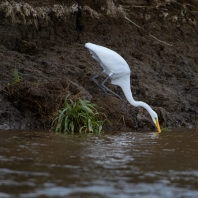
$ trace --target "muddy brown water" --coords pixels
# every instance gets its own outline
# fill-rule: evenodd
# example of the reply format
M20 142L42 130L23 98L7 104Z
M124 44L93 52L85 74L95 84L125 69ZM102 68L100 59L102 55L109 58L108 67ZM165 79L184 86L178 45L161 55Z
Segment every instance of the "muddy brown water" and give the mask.
M154 198L158 197L163 198L181 198L198 197L198 131L186 129L178 129L170 132L163 132L159 135L153 132L139 132L117 133L113 135L62 135L48 132L16 131L0 131L0 197L5 198L15 197L26 198L56 197L87 198L113 198L117 197L122 198Z

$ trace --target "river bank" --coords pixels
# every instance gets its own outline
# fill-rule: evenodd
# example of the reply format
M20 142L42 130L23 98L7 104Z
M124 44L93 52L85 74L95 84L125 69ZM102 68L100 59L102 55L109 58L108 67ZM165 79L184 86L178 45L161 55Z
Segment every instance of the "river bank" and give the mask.
M0 63L1 67L0 78L0 129L21 129L50 128L50 124L57 109L61 107L62 102L69 93L74 97L80 96L96 103L107 116L112 123L106 130L110 130L126 128L130 130L137 130L142 129L151 130L155 129L146 110L134 107L110 95L106 95L91 81L92 77L101 71L101 67L91 56L84 46L85 42L90 42L105 46L112 49L122 55L131 68L131 82L133 95L136 100L141 100L149 104L158 114L161 127L179 127L196 128L198 124L198 48L197 40L198 36L198 14L196 1L178 3L170 1L165 3L155 2L150 4L143 0L138 5L136 1L97 1L97 3L87 0L82 3L75 1L42 1L36 0L32 1L26 0L26 2L0 1ZM13 74L15 67L22 75L21 82L8 86L13 80ZM107 86L124 98L121 88L112 85ZM133 22L128 21L126 17Z

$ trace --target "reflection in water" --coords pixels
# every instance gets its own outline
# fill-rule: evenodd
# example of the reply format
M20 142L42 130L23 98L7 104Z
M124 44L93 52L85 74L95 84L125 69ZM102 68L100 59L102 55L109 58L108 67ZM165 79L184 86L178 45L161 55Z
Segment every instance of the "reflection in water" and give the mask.
M159 134L149 132L138 132L122 133L115 135L102 135L98 136L90 135L81 135L67 136L44 132L28 132L20 131L16 132L0 131L0 197L4 198L17 197L27 198L38 197L55 197L88 198L113 198L117 197L126 198L157 198L198 197L198 133L194 131L177 130L170 132L163 132Z

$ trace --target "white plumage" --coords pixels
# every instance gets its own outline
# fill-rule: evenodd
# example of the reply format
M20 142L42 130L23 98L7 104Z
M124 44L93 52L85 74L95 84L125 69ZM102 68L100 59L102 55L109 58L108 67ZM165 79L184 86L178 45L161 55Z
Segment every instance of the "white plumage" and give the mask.
M130 70L128 65L126 61L117 53L114 51L102 46L96 45L91 43L87 43L86 42L85 47L87 47L92 55L92 57L98 61L105 71L105 72L108 76L111 72L112 73L114 74L110 77L113 78L115 77L113 76L122 76L128 74L130 74Z
M117 97L121 99L120 96L109 89L104 85L106 81L110 78L111 79L111 83L117 85L121 87L126 97L130 104L136 107L140 106L145 108L149 113L150 114L153 121L157 128L158 132L161 132L160 126L159 124L158 117L155 111L153 111L149 105L141 101L135 101L133 98L130 85L130 69L127 63L119 54L112 50L105 47L90 43L86 43L84 47L88 48L93 58L97 60L99 62L103 69L103 71L99 74L93 77L92 80L105 92L107 91L106 90L110 92ZM98 77L105 72L109 76L101 83L103 84L99 85L96 79Z

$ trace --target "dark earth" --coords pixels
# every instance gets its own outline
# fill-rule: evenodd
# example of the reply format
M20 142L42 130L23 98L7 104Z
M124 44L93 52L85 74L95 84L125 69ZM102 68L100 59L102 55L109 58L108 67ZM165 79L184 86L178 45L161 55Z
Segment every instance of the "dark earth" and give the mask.
M53 120L56 116L58 109L62 108L65 97L69 94L71 98L81 97L89 100L99 106L99 111L106 114L111 123L105 125L105 131L123 130L156 130L147 111L142 108L133 107L125 100L123 101L109 94L105 94L91 81L92 77L102 71L101 67L91 56L89 52L84 46L85 42L90 42L108 47L117 52L126 60L131 69L131 85L134 98L148 103L158 114L161 127L183 127L197 129L198 125L198 0L189 1L159 0L82 0L45 0L5 1L0 0L0 65L1 69L0 76L0 129L50 129ZM122 91L119 87L106 83L109 88L124 98ZM18 71L20 76L17 82L13 75L13 71Z

